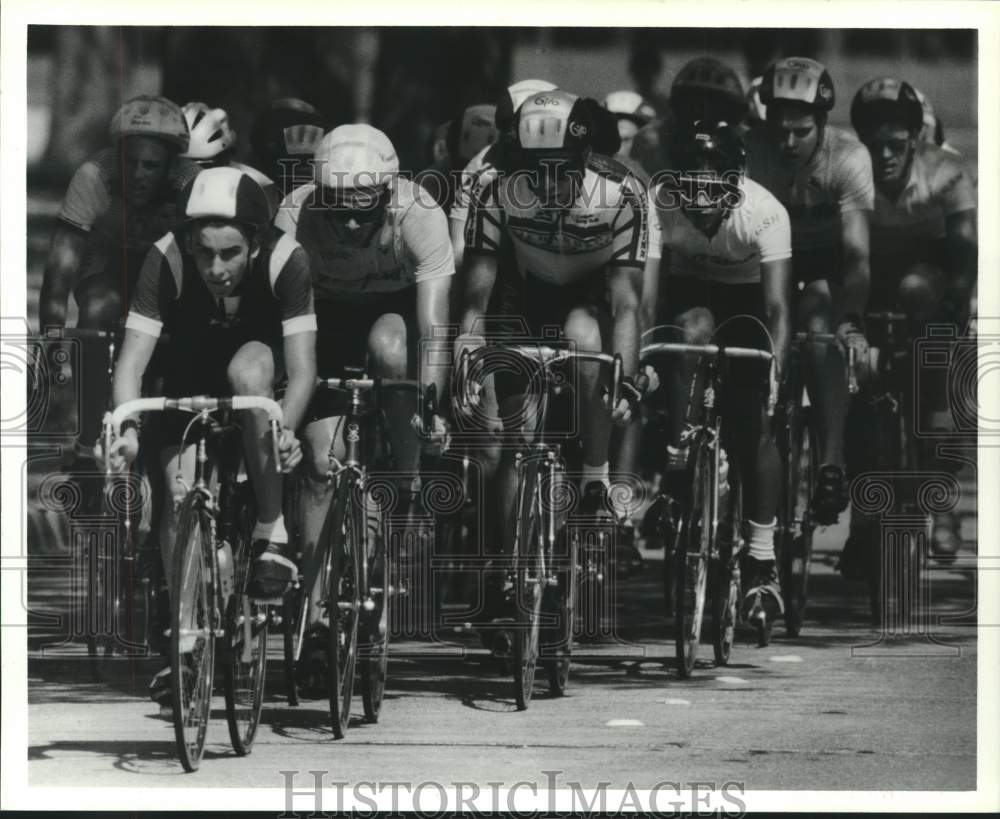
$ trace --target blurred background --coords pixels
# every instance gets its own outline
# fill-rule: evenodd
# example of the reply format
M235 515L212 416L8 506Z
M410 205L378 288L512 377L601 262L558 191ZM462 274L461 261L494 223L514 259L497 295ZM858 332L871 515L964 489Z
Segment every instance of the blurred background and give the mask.
M637 90L662 109L677 70L693 57L709 54L730 64L746 84L776 58L793 55L812 56L827 64L836 84L837 103L830 120L845 126L852 93L865 81L880 74L897 74L928 94L943 123L948 141L974 163L976 159L977 42L974 30L766 29L343 28L30 26L28 30L27 144L29 321L35 324L37 292L51 224L72 172L89 156L107 144L106 129L112 114L123 101L138 93L161 93L181 104L195 99L226 109L240 137L240 155L247 155L246 138L255 115L276 97L295 96L311 102L333 122L368 121L389 133L407 171L428 167L434 129L466 105L494 101L509 83L531 77L543 78L576 93L600 98L617 88Z

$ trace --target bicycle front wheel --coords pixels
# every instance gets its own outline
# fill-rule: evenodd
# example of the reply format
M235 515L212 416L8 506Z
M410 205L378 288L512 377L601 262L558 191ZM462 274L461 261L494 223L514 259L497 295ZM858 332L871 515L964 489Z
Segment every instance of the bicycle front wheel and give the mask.
M554 572L557 583L545 587L542 609L551 624L544 630L542 638L542 653L548 676L550 692L556 696L564 695L568 682L573 644L575 610L578 584L577 545L574 539L571 543L564 530L560 536L569 548L568 564L563 568Z
M252 490L249 482L243 482L234 497L233 518L240 521L240 526L234 530L236 542L232 543L234 570L234 591L227 605L224 642L225 672L224 685L227 719L231 743L236 753L242 757L250 753L258 725L262 706L266 666L267 640L267 606L251 600L245 593L252 556L252 535L253 523L256 519Z
M328 683L332 728L335 739L343 739L348 728L354 683L357 652L358 623L360 608L359 547L358 515L350 497L352 483L342 477L331 509L329 559L327 595L326 599L329 613L328 650Z
M779 563L782 592L785 603L785 624L787 636L796 637L800 634L808 593L808 585L812 554L814 526L809 505L815 491L818 468L818 439L810 407L802 407L788 430L788 447L786 473L785 524L780 536Z
M177 750L183 767L188 773L197 770L202 757L210 714L213 684L215 637L213 606L212 551L211 527L203 493L196 490L189 493L182 503L178 518L178 527L174 558L174 576L170 642L174 725Z
M538 473L537 463L528 461L518 505L518 534L513 573L514 585L514 628L512 654L515 698L518 710L525 710L530 702L534 685L539 651L540 621L545 566L541 558L543 546L539 512L537 507Z
M710 498L712 491L712 461L714 454L704 437L700 437L692 446L687 472L691 495L684 517L683 532L675 551L673 568L675 615L674 627L678 667L681 678L691 676L697 657L706 597L712 533L712 523L710 519Z
M739 478L738 464L730 458L729 475L729 489L722 512L716 539L717 547L712 557L713 643L716 664L724 665L728 663L735 637L741 593L741 579L738 561L743 515L743 503L742 484Z
M374 542L367 573L367 596L373 606L365 614L365 638L361 648L361 675L362 697L365 716L370 723L378 723L386 684L388 665L389 631L390 578L388 573L387 546L381 532L375 533L366 528L366 533Z

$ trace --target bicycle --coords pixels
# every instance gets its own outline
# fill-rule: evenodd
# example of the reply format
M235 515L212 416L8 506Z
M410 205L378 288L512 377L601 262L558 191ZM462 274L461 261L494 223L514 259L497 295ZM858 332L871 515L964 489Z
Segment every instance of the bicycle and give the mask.
M185 772L196 772L202 759L211 708L216 640L223 637L224 691L230 740L238 756L250 754L261 712L266 666L267 604L249 598L246 591L252 553L252 530L256 516L253 493L248 480L240 481L242 442L238 427L227 419L220 423L210 413L261 409L268 414L275 468L280 471L278 444L283 415L280 405L270 398L253 396L222 398L197 396L181 398L141 398L126 402L104 417L104 451L108 453L124 419L139 412L185 411L196 414L181 436L183 441L197 424L197 450L194 480L180 504L174 554L170 635L173 713L176 749Z
M386 388L416 389L419 383L411 380L373 378L349 371L348 377L320 379L317 386L322 390L348 392L347 413L341 411L340 432L345 451L343 460L336 459L331 442L329 481L335 483L333 498L317 544L325 551L318 586L325 591L321 604L330 619L327 641L327 682L333 736L342 740L348 727L357 667L360 659L361 687L365 719L374 724L380 719L388 668L390 602L396 591L390 575L388 544L378 500L372 496L369 469L376 439L384 445L388 462L392 456L378 403L380 391ZM302 645L309 598L305 589L298 612L298 636L294 646L292 662L297 664ZM425 426L436 409L432 389L424 406ZM375 398L369 405L361 395L370 392ZM292 644L285 639L286 658Z
M515 454L516 496L513 526L513 547L505 568L504 603L511 615L512 637L509 648L517 710L526 710L531 700L539 661L547 671L549 690L554 696L562 696L567 688L572 652L576 609L582 568L579 564L577 540L565 538L565 520L561 519L560 499L566 470L559 445L548 441L546 425L551 397L559 385L552 368L576 361L609 364L612 369L610 393L612 407L618 403L622 378L622 361L620 356L533 344L506 344L494 341L473 352L462 351L455 391L463 408L470 407L469 381L484 378L490 358L509 361L512 354L534 369L541 384L538 392L532 443L521 446ZM542 635L543 618L548 624Z
M775 361L771 352L753 348L663 342L644 345L639 353L642 363L659 354L694 354L702 357L703 378L692 380L682 444L689 447L684 481L685 493L680 499L681 517L675 529L673 555L664 558L673 564L665 575L665 601L674 618L674 635L680 676L687 679L693 671L699 647L704 611L710 589L713 620L713 646L716 663L724 666L729 660L737 626L740 622L741 579L739 561L745 545L742 535L743 512L741 473L728 425L724 428L718 406L726 388L725 367L718 366L718 360L741 359L765 362L771 366L769 414L776 401ZM755 621L760 646L768 644L770 624ZM704 383L699 402L695 395L696 383ZM723 477L723 465L728 459L728 474Z
M784 618L786 633L793 638L800 635L808 594L808 583L812 557L814 531L816 527L811 508L820 462L820 447L818 421L811 405L806 402L803 350L809 344L840 345L839 339L834 334L799 333L793 336L784 388L784 399L780 405L782 422L776 425L779 430L777 437L779 453L784 466L783 483L775 539L778 573L785 606ZM853 347L849 348L846 375L849 395L856 395L858 388Z

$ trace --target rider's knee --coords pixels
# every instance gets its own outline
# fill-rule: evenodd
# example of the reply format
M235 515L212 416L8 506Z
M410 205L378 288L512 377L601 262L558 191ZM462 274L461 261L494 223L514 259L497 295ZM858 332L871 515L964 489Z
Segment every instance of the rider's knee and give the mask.
M934 275L932 271L923 267L910 272L901 279L898 289L898 296L899 302L905 312L918 318L929 315L933 312L940 297L939 288L935 286Z
M270 348L260 342L251 342L240 349L227 367L227 379L235 395L270 395L274 379L274 363Z
M680 322L684 336L684 342L688 344L706 344L710 343L715 327L714 317L711 311L703 307L696 307L686 312L681 318Z
M581 350L600 350L602 346L601 339L600 326L596 316L589 310L581 308L575 308L569 312L564 324L564 330L565 336L576 344Z
M122 313L122 300L118 293L111 289L83 286L77 293L79 315L78 326L96 328L113 326L120 321Z
M382 316L373 324L368 337L368 353L369 365L373 372L383 376L402 378L406 377L408 358L408 342L405 321L397 314L387 314Z

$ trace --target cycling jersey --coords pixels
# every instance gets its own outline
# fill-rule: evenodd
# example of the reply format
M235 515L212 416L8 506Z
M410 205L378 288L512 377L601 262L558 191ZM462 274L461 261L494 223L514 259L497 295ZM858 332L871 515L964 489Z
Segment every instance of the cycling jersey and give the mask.
M976 208L976 197L973 181L968 169L960 157L941 148L918 142L913 156L906 185L895 202L876 189L874 210L871 222L871 255L886 256L911 255L918 249L945 236L945 221L947 216Z
M141 271L136 294L126 321L126 327L156 337L165 329L171 336L171 346L190 347L198 355L198 342L212 332L239 335L247 340L276 341L281 337L316 330L308 258L305 252L291 236L274 232L267 238L244 278L229 297L216 297L208 290L191 256L182 252L177 237L171 232L162 237L149 251Z
M284 199L274 224L294 237L308 252L316 301L345 301L366 304L419 283L454 274L454 260L445 214L415 182L400 177L394 183L384 222L366 246L352 246L339 239L328 208L323 205L320 189L314 183L295 190Z
M666 274L673 277L688 277L728 284L742 284L759 282L761 277L761 263L791 258L791 231L787 211L764 187L749 179L744 179L741 186L742 200L739 206L727 211L716 233L710 237L694 226L679 207L673 206L662 185L654 189L654 199L659 204L664 248L668 251L663 257L668 260Z
M81 281L91 276L109 274L117 281L119 277L114 273L121 267L123 252L128 258L126 281L130 282L138 272L145 254L155 241L173 228L177 222L176 201L183 186L200 171L199 165L187 159L178 157L173 160L160 196L143 208L128 207L122 198L121 160L116 148L106 148L82 164L74 174L57 216L62 222L87 235L87 241L78 277Z
M585 170L576 201L567 209L543 208L530 187L526 173L495 176L475 191L465 233L467 253L497 256L504 233L510 238L520 275L559 285L575 284L606 265L644 267L649 250L650 232L649 193L635 175L614 159L592 153Z
M773 138L766 129L753 129L747 136L747 175L770 191L787 210L791 222L792 246L797 256L802 251L839 251L841 241L840 216L848 212L873 210L874 190L871 161L867 149L854 137L843 130L827 125L815 153L802 169L796 172L790 170Z

